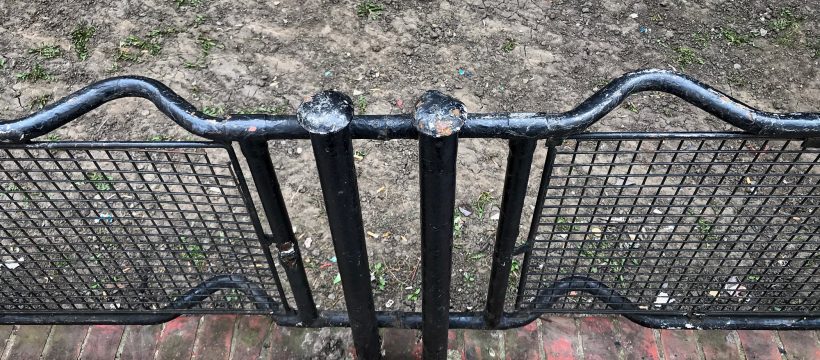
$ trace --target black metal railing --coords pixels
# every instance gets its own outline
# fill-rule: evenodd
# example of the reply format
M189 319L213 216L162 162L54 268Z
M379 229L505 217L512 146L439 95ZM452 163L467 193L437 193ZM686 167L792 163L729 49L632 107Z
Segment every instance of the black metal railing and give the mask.
M620 77L572 110L564 113L468 114L462 102L434 90L421 96L411 115L354 116L351 98L334 91L319 92L300 106L296 116L230 115L222 118L205 115L157 81L138 77L115 78L95 83L25 118L0 122L0 323L157 323L190 312L268 313L282 326L351 326L358 356L377 359L380 347L378 327L422 328L425 358L445 358L448 328L500 329L524 325L544 313L615 313L652 328L820 329L820 222L816 213L820 196L820 113L775 114L757 110L689 77L668 71L644 70ZM359 139L418 139L420 183L421 312L375 311L352 143ZM508 138L510 150L484 310L457 313L450 311L453 232L458 138ZM347 309L330 312L317 307L268 149L270 139L311 139ZM34 140L111 100L123 97L144 97L183 128L209 142L39 142ZM669 92L742 130L738 132L692 133L583 133L631 94L642 91ZM516 247L536 141L545 139L548 150L528 237ZM513 260L524 257L517 292L509 295ZM244 180L247 175L255 182L253 195Z

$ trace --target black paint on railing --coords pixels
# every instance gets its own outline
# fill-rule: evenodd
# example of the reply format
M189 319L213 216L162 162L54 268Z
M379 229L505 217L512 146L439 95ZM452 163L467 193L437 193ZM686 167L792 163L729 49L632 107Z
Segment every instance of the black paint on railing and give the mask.
M683 74L661 70L642 70L627 74L613 81L569 112L553 114L545 113L476 114L468 117L459 132L461 138L560 138L579 133L605 116L632 94L645 91L658 91L672 94L749 133L762 135L795 137L820 137L820 113L774 113L758 110ZM164 114L191 133L213 140L224 141L236 141L250 138L267 139L307 139L310 133L300 126L295 116L253 115L234 114L216 118L205 114L160 82L145 77L116 77L92 84L31 115L19 119L0 121L0 141L21 142L43 135L112 100L127 97L138 97L148 99ZM418 134L411 115L378 115L374 116L356 116L351 120L350 129L353 138L385 139L417 138Z
M817 303L811 303L819 282L805 281L811 295L792 296L806 302L793 307L804 310L791 313L701 313L658 309L633 299L636 293L666 289L647 289L651 276L636 270L631 282L645 282L644 288L608 285L599 272L599 265L610 276L617 275L634 253L632 246L604 244L599 217L606 216L608 225L623 197L635 199L626 215L646 226L648 214L635 214L634 209L647 211L661 201L683 198L687 210L698 205L693 194L679 192L688 184L672 182L673 177L694 178L697 183L689 186L706 189L731 188L731 194L707 194L708 201L727 198L726 205L746 185L753 193L738 200L746 208L752 197L780 200L779 207L811 209L789 217L801 219L796 228L806 239L792 239L774 252L792 254L817 276L819 266L809 261L817 256L816 225L805 220L815 215L818 183L804 180L816 176L811 168L820 158L800 159L820 139L820 113L773 113L761 111L682 74L658 70L645 70L624 74L569 111L561 113L524 113L468 114L462 102L434 90L423 94L410 115L354 115L351 98L334 91L319 92L300 106L296 115L231 115L215 117L204 114L160 82L142 77L118 77L92 84L31 115L19 119L0 121L0 149L103 149L135 146L160 149L208 146L201 143L140 143L118 142L75 143L69 142L42 143L30 142L116 98L135 97L147 99L178 125L227 149L249 220L256 234L279 295L279 303L268 296L264 289L238 274L217 275L177 297L162 311L89 311L75 314L70 310L46 312L8 311L0 314L0 323L155 323L169 320L196 307L221 290L238 290L261 311L271 314L279 325L308 327L351 326L358 357L379 358L379 327L422 328L425 358L446 358L448 328L501 329L525 325L546 312L615 312L645 326L662 328L747 329L820 329ZM421 313L375 311L351 139L419 139L422 307ZM484 311L450 312L450 303L458 138L510 138L506 177ZM346 313L317 309L266 143L270 139L311 139L347 308ZM655 133L581 134L633 94L645 91L659 91L673 94L743 131L738 133ZM802 141L803 150L781 147L760 174L724 172L715 185L704 181L716 166L732 166L753 140L769 138ZM548 150L527 242L516 248L536 139L547 139ZM264 234L231 144L238 141L255 184L262 213L266 215L271 234ZM524 253L514 311L504 312L514 258ZM735 265L741 272L768 264L762 254L772 249L772 240L761 248L741 248L743 254L761 254L749 265ZM729 160L712 157L704 171L697 160L677 161L679 153L718 153L729 153ZM297 308L292 310L279 280L270 246L274 245ZM742 232L753 226L770 226L777 212L760 212L766 201L751 215L729 215L766 218L756 225L749 219ZM677 239L657 240L657 230L647 243L662 246L676 257L688 249L671 246ZM622 143L637 142L626 160L600 160L600 155L623 153ZM683 266L654 263L652 271L683 272L694 264L690 261ZM30 171L11 155L14 166L7 182L15 186L15 174ZM562 149L562 142L593 141L594 148ZM661 177L660 184L629 183L629 177L651 177ZM752 148L747 170L770 148ZM791 192L754 194L755 190L791 186ZM660 212L661 222L693 215ZM171 191L161 179L167 195L192 196L187 189ZM713 285L715 275L697 273L712 279L677 281ZM545 263L549 258L574 261L570 267ZM699 250L711 240L691 241L683 240ZM676 149L663 149L664 140L679 141ZM789 273L779 272L776 284L786 284ZM678 187L672 195L659 193L662 186ZM785 198L802 195L798 205L785 202ZM615 150L601 148L605 141L616 141ZM736 139L740 145L728 151L723 145ZM646 250L640 259L662 258L670 255L650 255ZM545 209L572 209L567 213L544 213ZM686 140L699 141L695 149L682 146ZM729 283L729 294L739 291L740 283ZM546 231L541 231L545 217L554 219ZM706 141L720 142L716 150L703 146ZM657 140L657 148L645 149L640 145ZM599 308L579 301L586 294ZM586 189L600 189L596 196L584 196ZM599 254L609 254L604 264L595 262ZM181 237L178 245L185 250L189 244ZM643 188L658 190L654 195L642 193ZM766 177L777 178L777 183L763 183ZM650 204L638 203L638 199L651 197ZM784 160L780 153L799 154ZM154 224L158 232L170 226ZM557 154L571 159L556 162ZM143 192L127 187L137 197ZM736 175L742 180L724 182ZM672 279L664 272L661 282ZM756 175L761 183L750 185ZM9 205L16 200L7 194ZM143 176L138 169L131 176ZM538 239L547 233L549 240Z

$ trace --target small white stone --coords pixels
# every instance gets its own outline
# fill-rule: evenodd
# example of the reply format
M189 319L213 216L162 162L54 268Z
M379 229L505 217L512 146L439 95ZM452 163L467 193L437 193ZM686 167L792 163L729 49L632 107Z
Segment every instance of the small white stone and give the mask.
M628 16L632 19L634 19L638 18L638 14L636 13L632 13Z
M734 69L737 70L741 69L741 65L736 63L733 66Z
M762 28L759 31L759 33L761 37L765 37L767 35L768 31L766 29Z

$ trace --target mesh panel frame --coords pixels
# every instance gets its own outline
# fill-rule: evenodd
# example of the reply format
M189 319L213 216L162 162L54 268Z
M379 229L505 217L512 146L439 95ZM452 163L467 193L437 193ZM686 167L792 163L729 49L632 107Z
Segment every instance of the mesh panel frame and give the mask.
M550 176L544 191L543 207L534 214L539 217L532 239L532 250L519 296L519 308L546 312L729 315L766 315L799 316L820 314L820 220L816 214L820 199L820 149L802 148L800 140L782 140L733 135L694 135L662 137L598 136L592 134L573 138L554 148L555 160L544 176ZM557 300L546 296L563 281L575 277L592 278L626 298L632 305L620 307L615 298L590 296L577 284ZM538 307L546 301L555 301L550 308Z
M7 313L46 313L55 312L88 313L112 312L119 313L206 313L211 312L270 313L262 308L280 303L282 291L267 248L260 244L261 229L232 148L212 143L38 143L30 145L5 145L0 148L0 308ZM198 297L199 303L188 309L175 308L174 302L210 280L214 293L208 297ZM243 282L235 287L212 280L220 277ZM246 296L246 290L263 290L268 297Z

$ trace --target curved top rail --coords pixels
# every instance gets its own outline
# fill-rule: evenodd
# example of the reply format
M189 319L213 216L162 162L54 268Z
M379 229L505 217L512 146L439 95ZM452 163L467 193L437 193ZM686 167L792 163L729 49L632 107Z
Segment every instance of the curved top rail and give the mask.
M686 75L664 70L643 70L628 73L616 79L571 110L563 113L505 113L468 115L466 122L459 132L459 137L512 138L559 138L580 133L612 111L630 95L645 91L659 91L675 95L726 122L751 134L792 137L820 137L820 113L775 113L758 110ZM231 141L249 138L277 139L282 138L308 138L309 133L301 127L294 115L279 116L258 114L215 117L204 114L165 85L153 79L135 76L110 78L90 85L44 108L39 112L13 120L0 120L0 142L23 142L45 134L112 100L125 97L136 97L148 99L165 115L193 134L217 141ZM350 124L353 137L388 139L417 137L419 132L414 128L412 115L395 115L355 116Z

